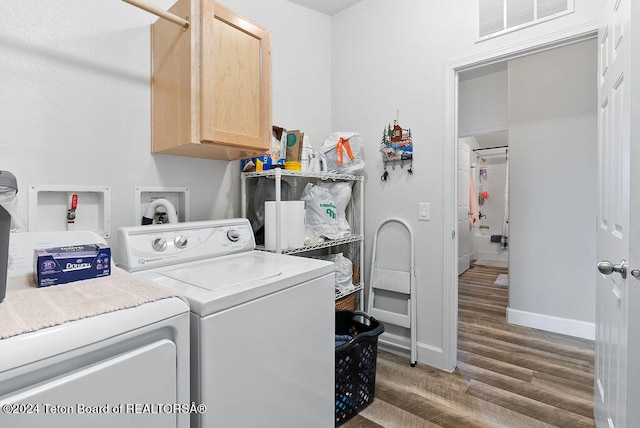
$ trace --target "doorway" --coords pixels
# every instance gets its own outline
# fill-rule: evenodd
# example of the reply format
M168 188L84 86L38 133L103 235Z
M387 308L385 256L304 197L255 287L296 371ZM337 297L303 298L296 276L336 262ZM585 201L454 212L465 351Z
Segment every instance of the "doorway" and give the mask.
M484 265L493 265L509 252L512 258L509 268L509 306L507 314L509 323L590 339L595 338L595 273L594 269L596 238L594 223L597 213L596 198L586 196L596 192L597 148L597 40L588 40L510 60L505 72L500 73L504 81L508 81L506 112L497 125L506 120L509 132L508 155L496 145L474 149L479 171L474 198L481 209L478 224L474 229L477 259ZM475 110L487 117L485 103L481 100ZM460 103L459 118L466 119L461 113L467 110ZM460 102L468 100L460 90ZM484 76L480 84L488 87ZM584 328L575 321L591 325ZM502 286L505 281L496 280L496 284ZM493 206L496 201L502 202L500 207ZM488 106L497 104L492 98ZM459 120L461 130L465 121Z
M461 73L479 69L484 66L497 64L503 62L528 57L535 53L545 52L561 46L566 46L594 38L597 30L593 29L592 31L539 46L534 46L520 50L511 51L507 49L505 53L479 61L478 59L465 61L450 65L450 73L448 81L452 88L449 92L449 116L446 122L454 129L448 129L448 142L453 146L447 149L450 164L447 181L456 193L458 183L456 179L458 175L457 143L458 139L458 112L460 107L458 103L458 79ZM457 318L458 290L457 283L458 243L456 229L452 227L452 242L450 248L451 252L454 256L449 259L445 270L446 277L450 278L452 285L447 292L446 301L450 301L450 306L445 304L445 332L444 355L446 366L451 369L455 368L457 359ZM452 226L458 223L457 209L457 194L455 199L449 201L453 206L448 209L454 219ZM544 207L529 210L538 215L544 212ZM525 321L530 314L525 311L520 311ZM533 322L544 323L544 316L540 319L534 319ZM549 296L544 297L539 294L538 298L549 300ZM517 311L513 311L514 315L521 315ZM597 57L597 50L592 56ZM509 148L510 156L513 149ZM513 246L509 249L513 252Z

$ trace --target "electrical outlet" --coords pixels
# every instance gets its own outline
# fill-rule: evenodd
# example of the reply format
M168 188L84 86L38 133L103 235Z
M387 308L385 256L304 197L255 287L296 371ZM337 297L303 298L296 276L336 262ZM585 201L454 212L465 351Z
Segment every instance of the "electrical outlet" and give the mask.
M421 221L430 221L430 203L419 203L419 211L418 220Z

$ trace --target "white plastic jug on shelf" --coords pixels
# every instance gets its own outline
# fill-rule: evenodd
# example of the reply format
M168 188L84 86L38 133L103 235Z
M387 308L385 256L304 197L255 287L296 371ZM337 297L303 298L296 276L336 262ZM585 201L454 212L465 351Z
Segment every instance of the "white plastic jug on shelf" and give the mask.
M309 138L306 134L303 138L303 144L301 158L301 168L303 172L313 173L326 171L326 158L321 154L313 149L310 143Z

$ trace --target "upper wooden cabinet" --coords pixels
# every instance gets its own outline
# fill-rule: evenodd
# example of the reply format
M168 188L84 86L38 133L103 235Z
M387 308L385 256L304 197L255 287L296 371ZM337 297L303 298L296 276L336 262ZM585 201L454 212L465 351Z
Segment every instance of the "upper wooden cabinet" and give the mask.
M235 160L266 153L271 145L271 42L270 33L212 0L180 0L168 10L181 17L188 17L191 26L186 30L171 22L160 19L151 26L152 58L152 152L215 159Z

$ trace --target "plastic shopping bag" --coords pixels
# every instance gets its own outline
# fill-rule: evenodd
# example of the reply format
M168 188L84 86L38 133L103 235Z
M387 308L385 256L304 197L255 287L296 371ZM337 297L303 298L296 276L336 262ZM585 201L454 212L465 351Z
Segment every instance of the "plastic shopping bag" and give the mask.
M306 218L306 228L312 230L314 236L319 237L324 237L330 239L338 239L346 236L344 232L339 229L337 217L335 200L327 188L318 186L312 183L308 183L304 188L301 200L305 200Z
M365 164L362 157L363 145L361 137L359 133L351 132L334 132L326 138L320 152L325 155L327 163L327 171L336 173L358 175L363 171Z

